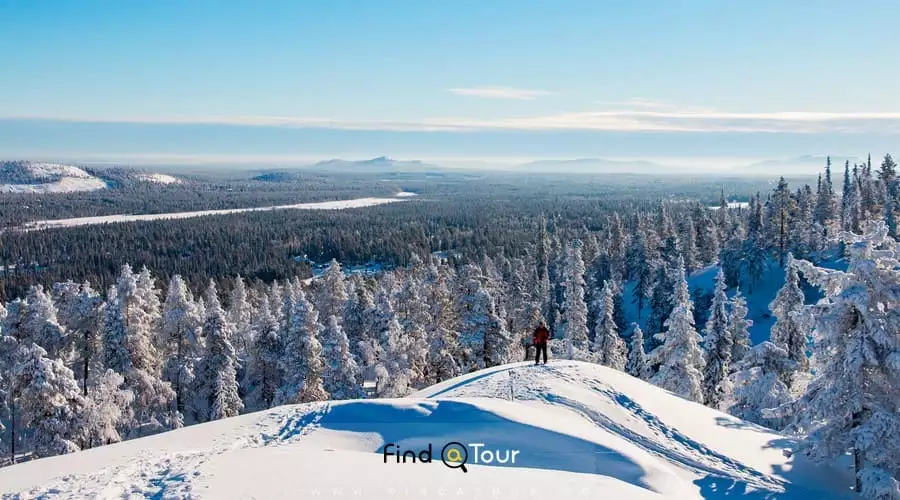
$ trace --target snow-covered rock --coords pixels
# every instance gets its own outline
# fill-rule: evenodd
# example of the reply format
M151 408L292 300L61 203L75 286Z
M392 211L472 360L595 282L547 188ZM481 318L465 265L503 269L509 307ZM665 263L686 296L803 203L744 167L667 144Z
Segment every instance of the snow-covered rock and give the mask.
M107 188L106 182L75 166L60 164L25 161L0 162L0 193L45 193L87 191Z
M67 455L33 461L0 469L0 495L65 498L114 498L151 496L157 498L446 498L682 498L843 498L851 479L845 471L815 466L796 453L793 440L674 395L624 373L598 365L572 361L552 361L544 366L519 363L494 367L458 377L400 399L342 401L285 406ZM417 452L432 446L433 463L396 463L396 457L382 454L386 443ZM440 459L443 446L456 440L469 454L466 470L446 468ZM484 450L501 451L489 465ZM506 464L495 460L508 455Z

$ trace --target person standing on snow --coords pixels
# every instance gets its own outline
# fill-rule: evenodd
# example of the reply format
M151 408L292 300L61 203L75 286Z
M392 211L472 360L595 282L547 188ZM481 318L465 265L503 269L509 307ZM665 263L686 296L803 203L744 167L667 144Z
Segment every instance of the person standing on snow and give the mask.
M543 353L544 364L547 364L547 346L550 336L550 332L542 320L534 332L532 339L535 350L535 365L539 364L540 362L541 353Z

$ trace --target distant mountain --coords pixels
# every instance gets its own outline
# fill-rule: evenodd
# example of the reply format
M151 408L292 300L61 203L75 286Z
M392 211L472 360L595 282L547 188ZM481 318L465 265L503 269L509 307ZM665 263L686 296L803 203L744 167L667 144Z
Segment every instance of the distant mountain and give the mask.
M514 171L527 172L572 173L587 173L646 174L659 174L673 172L673 168L649 161L639 160L613 160L597 158L580 158L582 159L558 160L543 160L526 163L513 168Z
M87 191L106 188L108 183L76 166L52 163L25 161L7 161L0 163L0 193L41 193Z
M323 161L313 164L306 168L325 170L332 172L337 171L345 171L356 172L360 171L371 172L420 172L431 171L443 168L436 165L430 164L415 160L397 160L383 156L367 160L350 160L334 159Z
M804 155L796 157L766 160L753 163L745 167L748 173L756 174L779 175L813 175L824 171L826 164L827 156ZM836 156L831 156L832 166L833 170L838 171L842 171L844 163L849 160L850 164L864 162L864 158Z

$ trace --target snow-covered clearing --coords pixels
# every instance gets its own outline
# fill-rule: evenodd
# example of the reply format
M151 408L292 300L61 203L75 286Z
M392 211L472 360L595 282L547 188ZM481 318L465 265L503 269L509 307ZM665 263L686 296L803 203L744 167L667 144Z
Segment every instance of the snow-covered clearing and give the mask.
M340 210L344 209L368 207L403 201L406 198L382 198L371 197L356 199L262 207L212 210L156 214L126 215L116 215L85 217L38 221L30 222L19 227L20 230L34 230L102 224L169 219L182 219L206 216L231 214L249 212L296 209L303 210Z
M32 461L0 470L0 493L25 498L341 498L629 498L687 498L816 499L843 498L850 479L846 471L816 466L788 452L796 446L792 440L674 395L615 370L593 364L553 360L546 367L520 363L491 368L446 381L402 399L342 401L286 406L68 455ZM397 444L401 450L421 450L432 444L434 463L385 463L381 448L387 443ZM470 455L466 471L446 468L439 459L442 446L455 440L466 445ZM472 443L484 443L480 450L519 450L516 463L475 464Z
M181 180L173 176L165 174L155 173L144 173L136 175L137 179L141 181L154 183L161 184L174 184L181 183Z

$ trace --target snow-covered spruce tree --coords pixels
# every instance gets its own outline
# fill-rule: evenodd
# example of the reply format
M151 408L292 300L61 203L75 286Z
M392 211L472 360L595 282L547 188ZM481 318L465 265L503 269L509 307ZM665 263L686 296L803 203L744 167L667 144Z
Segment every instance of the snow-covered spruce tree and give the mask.
M457 362L459 335L457 327L459 320L453 308L453 298L447 283L447 276L436 266L432 265L428 271L427 301L430 305L429 323L426 327L426 333L428 341L427 368L424 383L429 386L456 376L460 374L460 368Z
M331 400L357 399L366 397L360 385L361 379L359 369L349 349L349 342L346 335L335 317L331 316L328 320L323 337L323 352L324 364L323 385L324 389L330 396Z
M93 377L90 389L90 397L86 398L86 403L83 420L84 446L86 448L118 442L122 440L119 430L124 422L128 422L134 396L132 392L124 387L125 378L111 370Z
M21 298L17 298L5 304L5 313L0 320L0 334L11 337L17 341L23 341L21 329L21 323L24 315L25 303Z
M122 269L116 284L110 288L104 308L102 341L104 365L125 377L126 387L134 393L132 421L123 425L134 437L180 427L183 419L175 406L175 393L168 382L161 380L162 361L153 340L161 322L160 302L151 277L145 268L139 275L134 273L126 263Z
M744 246L744 234L741 226L737 225L735 229L731 232L731 236L724 243L720 252L719 259L720 266L725 274L726 284L730 287L734 287L741 286L742 281L741 276L741 270L744 264L743 262L744 256L743 250Z
M585 265L582 258L581 250L582 244L580 240L574 240L567 246L567 258L565 274L565 301L563 333L568 359L576 359L578 351L584 352L588 351L587 305L585 301Z
M696 229L696 243L698 260L701 265L708 265L714 263L718 257L720 249L720 238L717 226L710 216L709 209L699 204L694 211L694 217Z
M550 278L551 244L547 229L546 219L542 213L539 223L539 230L536 255L537 279L536 288L536 296L540 303L542 317L549 321L551 313L551 287Z
M696 270L698 266L698 259L696 243L696 228L693 219L688 213L682 220L679 229L679 233L681 236L680 240L679 238L681 253L685 261L686 272L690 273Z
M607 241L608 242L607 249L609 257L609 267L610 277L615 280L621 280L625 278L626 272L627 248L627 239L624 232L621 220L618 213L614 213L608 222Z
M632 326L632 332L630 346L626 368L626 372L635 377L647 380L649 375L647 361L647 357L644 348L644 336L643 332L638 324L634 323Z
M319 279L319 288L315 298L316 310L325 318L332 316L340 319L342 315L348 296L346 289L344 274L340 264L336 259L332 259L328 267Z
M372 339L375 316L375 306L372 292L362 283L355 288L353 293L348 301L343 314L343 328L350 344L350 350L360 368L374 366L375 362L372 344Z
M195 374L195 364L201 353L200 329L203 323L202 313L186 284L180 275L174 275L169 282L168 292L163 305L163 318L161 335L162 353L164 358L163 379L169 382L175 392L177 409L184 415L187 422L203 421L204 415L198 414L198 409L186 403L193 398L187 394L193 387Z
M619 336L618 329L613 317L614 302L613 297L613 286L607 281L603 283L601 305L596 323L593 347L593 351L599 363L617 370L624 370L628 359L626 344L623 339Z
M764 341L748 350L745 356L739 361L735 363L734 372L729 376L733 390L729 398L724 402L728 413L742 419L775 429L781 429L784 419L764 416L764 410L775 408L790 402L792 398L788 387L783 382L784 374L795 369L794 364L789 358L787 351L768 341Z
M728 323L729 335L732 340L732 362L736 362L742 359L751 346L749 331L753 324L752 320L748 319L748 309L746 300L738 290L730 302L730 308L728 318Z
M45 457L78 451L78 444L83 442L83 419L86 402L72 372L60 360L47 357L47 351L31 342L18 345L11 370L7 375L11 380L11 395L15 403L16 427L28 430L26 446L37 457Z
M256 316L253 321L253 341L245 383L246 392L245 406L249 412L273 407L277 390L282 385L283 376L279 363L282 353L282 343L279 334L279 326L278 321L271 308L268 294L262 294Z
M732 360L733 346L733 340L728 327L726 287L724 273L720 270L716 279L714 296L709 316L704 329L705 359L703 374L703 387L704 401L707 406L718 409L724 409L723 405L730 396L731 386L728 376Z
M669 277L670 271L666 268L665 264L661 262L657 269L653 287L653 291L650 300L651 313L647 325L648 330L654 335L664 331L666 321L672 310L672 283Z
M397 296L396 300L399 319L406 344L408 360L412 374L410 383L412 387L424 387L423 382L425 376L428 348L425 327L430 321L429 305L424 301L424 286L419 277L421 271L409 275Z
M639 228L637 232L632 239L628 259L629 276L635 283L633 290L632 303L637 306L637 315L639 320L643 308L652 293L655 273L654 264L649 258L646 237L643 229Z
M674 309L666 322L667 330L663 337L663 344L650 353L649 357L653 363L659 365L659 369L652 379L652 383L691 401L702 402L703 398L702 383L703 353L699 346L700 336L695 329L691 302L684 270L683 259L679 258L673 278L675 283L673 298Z
M53 287L52 295L58 308L58 318L60 323L66 330L74 346L74 351L71 367L82 388L82 394L87 397L91 383L91 378L96 374L102 374L102 362L100 354L100 340L101 318L103 299L88 283L78 284L71 281L56 283Z
M743 243L743 256L744 280L741 285L746 284L749 292L753 291L765 270L766 260L769 250L769 244L766 240L764 230L763 208L759 193L751 202L750 217L748 223L747 236Z
M871 224L864 237L847 233L842 235L850 254L847 272L816 267L808 261L796 260L790 262L809 282L821 288L826 296L814 308L815 322L813 352L815 375L804 395L788 409L796 418L795 425L808 436L803 444L806 452L816 458L827 461L852 451L857 475L856 491L872 491L882 487L889 476L895 474L900 460L900 415L897 411L897 403L900 399L900 351L896 326L900 321L900 245L888 235L888 227L881 221ZM894 481L892 495L900 495Z
M233 343L239 359L247 359L252 343L252 327L253 307L251 303L251 298L243 278L239 274L235 279L235 283L230 295L227 311L227 319L234 329L234 338Z
M805 373L809 371L809 362L807 356L807 340L810 333L809 323L804 317L804 296L799 286L799 278L796 267L789 265L786 271L785 283L777 294L775 299L768 307L776 318L776 322L772 327L770 335L771 342L786 351L789 357L794 363L795 371L783 371L784 381L789 388L793 388L797 378L797 372Z
M210 280L204 299L205 305L205 319L203 327L205 343L198 371L202 378L197 385L197 395L206 410L199 416L204 421L221 419L238 415L244 406L238 392L237 371L238 361L236 352L231 342L234 335L234 327L228 322L226 314L220 303L215 282Z
M69 338L64 329L60 324L57 317L57 309L50 296L39 284L30 288L27 295L26 302L20 327L20 334L23 342L33 342L42 347L50 358L60 359L67 363L71 360L72 346Z
M407 351L402 334L402 328L391 310L390 313L385 313L386 322L382 323L382 328L379 337L382 348L378 363L375 367L376 396L384 398L393 398L406 396L409 392L412 373L407 360Z
M279 362L281 371L284 375L284 382L277 394L276 404L291 404L325 400L329 398L322 385L322 377L324 370L322 359L322 347L318 339L322 328L318 320L318 313L307 299L302 289L294 289L287 296L293 295L292 300L285 300L286 315L288 322L283 341L283 352Z

